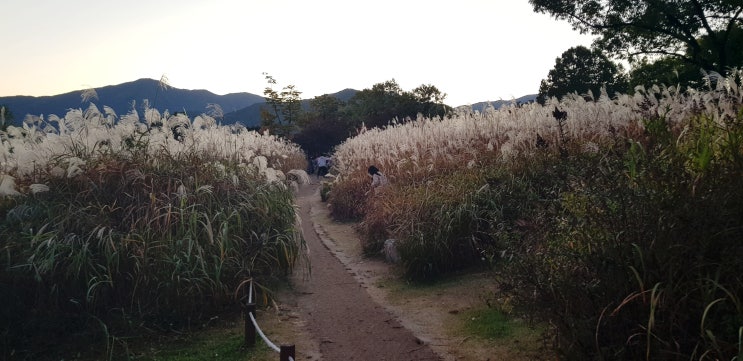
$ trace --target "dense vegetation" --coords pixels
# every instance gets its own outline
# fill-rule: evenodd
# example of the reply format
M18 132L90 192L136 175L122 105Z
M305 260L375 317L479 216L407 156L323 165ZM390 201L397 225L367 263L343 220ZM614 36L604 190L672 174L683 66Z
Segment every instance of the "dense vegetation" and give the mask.
M570 93L585 94L598 94L603 91L610 97L614 97L618 93L627 93L627 82L626 77L622 72L622 68L614 63L605 55L597 49L590 49L580 46L568 49L556 60L554 68L548 73L547 78L541 81L537 101L543 105L548 97L562 98Z
M734 70L727 79L708 79L705 91L660 86L611 99L604 97L593 100L578 95L548 99L546 105L526 104L484 113L462 113L449 119L430 118L368 130L340 145L334 154L337 176L328 195L336 219L360 219L366 251L377 255L386 239L396 238L405 272L411 279L424 280L476 265L489 268L504 300L551 326L557 351L565 359L731 359L741 356L743 327L743 190L739 185L743 170L743 95L740 89L741 71ZM392 185L377 193L366 193L370 182L365 168L374 163L388 176Z
M598 36L593 45L602 51L632 62L645 59L668 59L684 67L690 66L694 72L703 69L723 74L733 67L740 66L743 60L740 46L743 5L740 1L720 0L639 0L635 1L617 0L529 0L535 11L549 14L558 19L567 21L578 31Z
M419 114L430 116L444 116L453 109L444 104L446 94L442 93L433 85L421 85L411 91L404 91L394 79L376 84L371 87L357 92L346 102L326 94L309 100L309 109L303 109L300 105L300 91L293 85L287 85L280 91L273 89L277 82L271 75L266 75L269 85L264 92L267 105L262 111L262 129L283 136L297 144L310 156L314 157L324 153L330 153L334 147L350 136L354 135L363 127L378 127L386 125L390 120L395 118L403 120L414 118Z
M0 318L0 356L37 359L54 347L81 339L107 356L126 346L125 337L146 330L182 330L200 324L237 300L246 279L266 280L292 271L303 248L296 228L289 176L302 179L306 156L334 150L335 182L325 184L321 194L338 220L360 220L365 251L378 255L386 239L395 238L407 277L426 281L473 266L490 270L504 308L535 317L551 329L556 352L565 360L743 359L743 187L743 93L740 89L743 63L741 19L743 8L738 1L666 1L530 0L533 7L599 37L592 48L568 48L539 87L540 102L478 112L444 106L445 95L429 84L404 92L393 79L362 90L346 102L327 96L315 97L306 112L294 84L275 91L276 80L268 74L262 129L285 138L214 124L222 109L190 119L183 115L160 114L145 103L143 120L134 111L119 119L109 108L73 110L63 118L30 117L21 127L11 127L12 109L0 107ZM374 164L387 174L393 185L370 193L367 166ZM627 75L608 57L630 60L633 69ZM710 74L700 82L700 69Z
M214 118L204 115L191 119L147 109L142 120L135 112L119 118L92 105L87 111L71 110L66 116L1 132L0 238L0 358L37 359L58 356L59 345L81 342L99 351L98 357L105 358L106 353L125 355L126 338L156 330L186 330L199 326L226 309L236 310L242 284L249 278L261 283L291 272L302 252L302 240L295 226L296 217L289 177L303 177L306 164L301 149L281 139L240 129L215 126Z

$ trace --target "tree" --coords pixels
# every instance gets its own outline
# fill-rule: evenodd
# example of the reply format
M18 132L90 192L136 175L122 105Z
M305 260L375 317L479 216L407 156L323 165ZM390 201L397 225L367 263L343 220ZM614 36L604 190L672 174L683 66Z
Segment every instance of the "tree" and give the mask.
M405 91L393 79L388 81L373 85L371 89L365 89L357 93L349 101L344 111L353 124L360 126L362 122L368 127L378 127L386 125L395 118L402 121L408 118L416 118L419 113L429 117L436 116L443 116L452 110L442 103L447 94L441 93L434 85L421 85L411 92Z
M594 45L599 48L617 57L633 61L646 57L668 56L677 58L696 67L725 74L731 64L727 54L732 49L738 48L740 44L734 35L735 28L742 24L743 1L737 0L528 0L537 12L548 13L558 19L566 20L578 31L599 36ZM712 50L705 52L705 48Z
M695 86L701 79L701 75L699 70L677 58L669 57L664 57L651 62L646 60L642 60L633 67L629 74L629 88L633 89L638 86L643 86L647 88L653 85Z
M348 102L347 106L344 110L355 125L359 126L363 123L369 127L384 126L395 117L400 116L399 108L402 103L403 91L394 79L385 82L375 84L369 89L364 89L356 93Z
M711 34L704 34L698 39L700 56L703 62L713 64L719 63L729 67L738 67L743 66L743 29L740 24L735 23L731 23L730 26L723 31L718 31ZM693 52L697 49L687 49L687 57L691 57ZM727 69L716 69L720 74L724 74L723 70L727 71ZM743 25L743 20L740 21Z
M270 110L261 109L261 123L263 127L269 129L275 134L283 136L287 136L294 131L295 122L300 118L302 112L301 105L301 92L297 91L294 85L289 85L284 87L280 93L272 88L278 83L270 74L263 73L269 85L264 89L264 97Z
M421 107L421 113L429 117L438 116L442 116L451 111L451 108L444 104L447 94L443 93L433 85L427 84L429 85L421 85L413 90L412 93Z
M325 95L317 96L309 101L309 110L304 112L301 123L301 129L292 137L292 141L297 144L310 156L331 152L334 147L344 141L349 135L353 128L346 122L343 119L340 109L344 105L342 101L330 95Z
M332 152L333 148L348 138L350 133L347 124L338 119L318 119L303 126L300 131L293 135L292 141L297 144L310 156L315 156L320 154Z
M309 100L309 110L303 114L303 118L302 122L305 123L310 122L317 119L322 120L332 120L340 117L339 110L344 105L342 101L328 94L323 95L314 97L313 99Z
M653 61L644 59L635 64L630 73L630 84L631 88L641 85L647 87L654 84L675 85L686 87L699 87L704 83L698 67L677 57L665 56ZM731 45L736 44L743 44L743 28L735 24L729 33L730 39L728 43L729 47L725 52L726 58L725 62L732 67L743 67L743 47ZM713 43L708 36L702 36L699 40L703 56L711 60L719 57ZM687 53L691 53L692 49L686 49Z
M590 92L594 95L598 95L602 88L606 88L608 94L611 98L618 92L627 92L627 82L625 77L621 72L621 68L614 63L599 50L591 50L583 46L578 46L569 49L556 59L555 67L548 73L548 78L541 81L537 101L543 104L548 97L556 97L560 98L570 93L577 93L581 95Z

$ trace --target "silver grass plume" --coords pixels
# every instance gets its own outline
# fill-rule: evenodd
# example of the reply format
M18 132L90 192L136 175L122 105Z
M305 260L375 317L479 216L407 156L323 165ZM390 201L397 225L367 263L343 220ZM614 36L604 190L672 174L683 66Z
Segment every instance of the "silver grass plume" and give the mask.
M0 175L0 196L17 196L22 194L16 190L15 178L9 175Z
M159 85L160 89L165 90L166 90L170 87L169 80L165 74L163 74L160 79L159 81Z
M212 103L208 103L206 109L207 109L207 113L206 114L215 119L223 118L224 114L222 107L218 104Z
M84 103L92 100L93 99L97 100L98 96L96 91L94 88L90 88L82 91L81 96L81 102Z

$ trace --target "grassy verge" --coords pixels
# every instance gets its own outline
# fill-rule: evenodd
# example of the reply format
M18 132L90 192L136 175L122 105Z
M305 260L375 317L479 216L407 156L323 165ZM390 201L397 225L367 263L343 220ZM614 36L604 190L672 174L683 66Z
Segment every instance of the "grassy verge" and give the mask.
M234 322L232 327L218 327L179 337L162 338L157 344L146 343L139 345L133 345L139 350L132 350L134 360L151 361L193 361L210 360L243 361L249 360L258 361L278 360L278 355L259 338L253 348L245 347L244 330L240 315L233 318L239 322Z
M384 290L386 299L400 317L413 324L422 337L436 337L430 341L447 354L462 360L481 360L489 358L508 360L534 360L541 359L551 353L547 350L546 327L534 320L524 319L512 310L508 299L495 288L491 273L457 272L459 273L443 276L438 280L423 283L415 282L393 276L379 280L375 286Z

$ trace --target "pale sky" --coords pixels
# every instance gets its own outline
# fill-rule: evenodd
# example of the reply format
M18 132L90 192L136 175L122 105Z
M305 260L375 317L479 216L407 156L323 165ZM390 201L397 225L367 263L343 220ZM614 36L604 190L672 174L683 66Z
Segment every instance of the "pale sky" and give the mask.
M187 89L205 89L217 94L245 92L261 95L267 85L263 73L271 74L278 81L275 90L291 84L307 98L351 88L361 90L394 78L403 90L410 91L422 84L434 85L447 96L445 103L454 106L484 101L509 100L538 92L539 84L554 66L556 58L573 46L591 44L591 38L571 29L570 24L533 11L527 0L369 0L177 0L4 0L0 24L0 96L23 95L42 96L118 84L144 78L159 79L165 75L172 87Z

